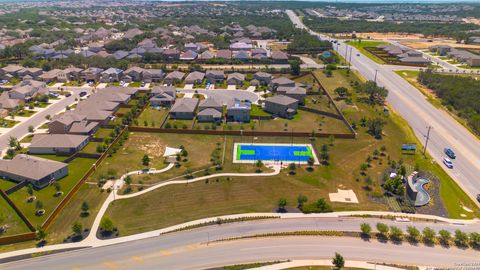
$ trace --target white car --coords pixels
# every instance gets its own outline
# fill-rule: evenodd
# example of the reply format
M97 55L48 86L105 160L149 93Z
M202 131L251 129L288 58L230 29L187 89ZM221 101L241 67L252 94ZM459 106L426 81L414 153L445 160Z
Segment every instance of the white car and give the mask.
M453 164L451 160L450 159L445 157L443 160L443 162L447 168L451 169L453 168Z

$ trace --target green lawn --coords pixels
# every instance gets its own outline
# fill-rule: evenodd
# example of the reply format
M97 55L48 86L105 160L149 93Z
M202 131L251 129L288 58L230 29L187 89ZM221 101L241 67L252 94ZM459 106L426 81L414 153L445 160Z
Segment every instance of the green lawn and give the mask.
M31 142L33 138L33 134L30 134L24 137L24 138L20 140L20 143L27 143Z
M469 69L476 70L480 69L480 66L473 66L465 65L461 65L457 67L460 67L458 68Z
M94 137L99 138L106 138L110 136L110 133L114 130L112 129L104 128L100 128L95 132Z
M130 111L132 109L128 108L122 107L124 108L119 108L116 113L123 115Z
M255 104L252 104L251 108L251 112L250 113L252 117L262 117L271 116L271 114L265 111L259 106Z
M388 42L376 41L371 41L361 40L361 42L358 42L358 40L354 40L347 42L347 44L352 46L359 50L360 52L369 58L377 63L381 64L385 64L385 62L371 53L366 50L365 51L365 47L375 47L379 45L386 44L388 44ZM353 56L351 57L355 57L357 56Z
M20 111L16 113L15 112L15 116L24 117L29 117L36 113L36 111L26 110L22 110Z
M51 154L32 154L32 156L36 156L42 158L51 160L63 162L69 156L62 156Z
M0 197L0 226L8 225L8 230L4 233L0 233L0 237L5 236L12 235L29 232L29 228L27 226L17 214L14 210L7 202L4 198Z
M165 123L163 126L163 128L167 128L169 124L170 126L170 128L177 129L191 129L193 124L193 120L185 120L173 119L169 118ZM139 124L141 124L140 121Z
M65 85L62 86L68 86L77 87L83 85L83 83L81 83L78 81L69 81L63 84Z
M161 108L158 110L151 107L147 107L140 115L137 119L138 121L138 125L143 127L144 125L145 127L145 120L147 123L148 127L160 127L161 124L165 118L168 114L168 109L164 108Z
M6 128L10 128L14 127L17 123L19 123L18 121L5 119L0 119L0 127Z
M141 82L132 82L127 86L130 87L141 87Z
M98 152L96 150L98 145L104 144L101 142L94 142L90 141L81 151L81 152L86 153L94 154L98 154Z
M81 178L92 165L96 161L93 159L77 158L69 163L69 175L59 180L59 184L61 185L61 189L65 194L56 198L54 195L56 191L54 187L50 186L34 192L34 196L37 196L37 201L41 201L43 203L43 207L46 211L45 215L41 216L35 216L35 206L36 202L28 203L26 200L29 196L27 192L27 188L25 187L9 195L12 200L27 217L34 226L41 225L52 212L53 210L63 198Z

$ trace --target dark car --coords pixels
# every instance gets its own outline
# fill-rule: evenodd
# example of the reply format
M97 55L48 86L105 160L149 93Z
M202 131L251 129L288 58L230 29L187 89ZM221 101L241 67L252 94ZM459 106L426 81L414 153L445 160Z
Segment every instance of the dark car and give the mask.
M66 93L65 95L66 97L70 97L71 95L71 93Z
M81 92L80 92L79 96L82 97L86 96L87 94L88 93L83 91Z
M478 193L476 198L479 203L480 201L480 193L479 195Z
M456 157L456 156L453 150L449 148L445 148L444 151L447 156L452 159L455 159Z

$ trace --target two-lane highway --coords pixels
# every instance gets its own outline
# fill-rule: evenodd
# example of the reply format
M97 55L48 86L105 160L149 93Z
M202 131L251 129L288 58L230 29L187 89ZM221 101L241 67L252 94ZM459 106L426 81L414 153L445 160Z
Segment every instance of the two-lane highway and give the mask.
M447 172L480 207L480 203L475 198L480 192L480 141L446 112L433 106L422 93L398 75L390 68L376 63L362 54L353 47L342 42L339 46L333 46L342 56L348 54L352 67L359 71L366 78L373 81L376 77L378 84L385 87L389 90L388 103L397 112L409 123L418 139L424 144L428 127L432 127L428 147L428 151L435 161L441 164ZM450 147L456 152L457 157L454 161L454 169L448 169L441 163L445 155L442 150L446 147ZM293 23L299 28L308 30L311 34L323 39L329 39L329 37L309 30L292 10L288 10L287 14Z

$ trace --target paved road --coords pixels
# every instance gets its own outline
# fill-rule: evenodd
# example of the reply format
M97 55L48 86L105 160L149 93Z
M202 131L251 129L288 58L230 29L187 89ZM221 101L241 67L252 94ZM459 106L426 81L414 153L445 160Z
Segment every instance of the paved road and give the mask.
M71 96L63 99L56 103L51 105L43 110L38 112L33 115L27 120L23 122L18 124L12 128L5 132L0 135L0 152L8 148L8 142L10 137L20 138L28 134L28 127L31 126L37 127L46 121L46 116L48 115L53 116L58 113L64 110L66 107L75 102L75 98L78 98L81 91L85 91L88 93L92 90L85 88L70 88L67 90L72 92Z
M389 90L388 102L410 125L421 142L424 143L427 132L427 127L431 125L432 129L430 140L428 144L428 151L439 164L440 162L447 172L467 193L480 207L480 203L475 200L475 196L480 193L480 141L465 128L443 110L436 108L428 102L424 96L414 87L395 73L390 69L376 63L366 57L353 47L347 45L343 43L339 46L334 46L342 56L352 48L351 64L356 69L366 78L373 81L377 71L377 84L384 86ZM454 169L449 169L444 166L442 160L445 156L442 150L446 147L451 147L457 153L457 158L454 162ZM300 28L307 29L293 11L289 10L287 14L295 25ZM321 35L310 30L310 33L324 39L329 37Z
M269 219L204 227L121 244L85 249L1 265L0 268L7 270L22 269L134 269L195 269L244 262L295 259L320 259L331 258L334 251L342 253L347 259L412 264L443 266L451 266L456 262L469 262L478 261L478 252L472 250L446 249L438 247L427 247L422 244L415 246L405 243L395 247L389 243L380 243L375 240L368 242L355 238L302 237L290 238L278 238L225 242L218 244L211 244L214 240L273 232L279 232L305 230L335 230L358 231L361 222L367 222L373 225L379 221L405 229L410 223L400 223L387 220L352 218L304 218L302 219ZM480 229L478 224L458 226L439 223L416 222L415 226L420 229L429 226L437 231L442 228L452 231L459 228L465 231L475 231Z

